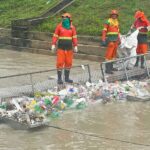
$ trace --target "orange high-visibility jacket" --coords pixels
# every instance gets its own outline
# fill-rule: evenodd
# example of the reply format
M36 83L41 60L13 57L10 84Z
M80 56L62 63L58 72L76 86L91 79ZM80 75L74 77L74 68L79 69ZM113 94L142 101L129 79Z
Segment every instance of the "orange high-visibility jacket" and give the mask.
M105 22L104 27L102 31L102 40L105 41L106 39L106 35L108 39L110 41L117 41L118 40L119 32L119 24L117 19L113 20L115 19L110 18Z
M142 43L147 43L148 38L147 33L148 35L148 29L147 28L150 24L150 22L147 20L143 20L137 19L134 23L132 27L136 29L139 27L145 27L139 30L138 38L138 42L139 44Z
M149 26L150 26L150 22L147 20L141 21L143 20L138 19L134 22L133 27L137 29L139 27L146 27L144 28L140 29L139 32L139 33L143 34L141 33L145 34L148 33L148 30L145 28Z
M61 23L56 27L52 40L52 45L56 45L56 44L58 40L58 49L69 50L71 50L73 46L77 46L78 41L77 40L76 30L74 26L73 27L72 23L70 29L65 29L62 25L62 23Z

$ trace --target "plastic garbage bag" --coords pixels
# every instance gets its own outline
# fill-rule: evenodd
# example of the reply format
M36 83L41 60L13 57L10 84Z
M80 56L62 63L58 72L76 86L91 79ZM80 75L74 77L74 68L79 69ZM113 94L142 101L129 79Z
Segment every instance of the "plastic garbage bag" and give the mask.
M67 94L67 90L65 89L62 90L57 93L62 96L66 96Z
M125 35L121 35L120 37L121 39L121 43L118 49L118 52L119 58L122 58L135 56L137 55L136 51L138 42L137 39L137 35L138 37L139 30L134 31L132 34L128 35L130 36ZM125 66L129 69L133 68L136 62L136 57L129 59L125 61ZM119 66L118 70L119 69L120 70L124 67Z
M12 99L12 103L14 104L17 109L18 110L23 111L19 104L18 103L16 99Z

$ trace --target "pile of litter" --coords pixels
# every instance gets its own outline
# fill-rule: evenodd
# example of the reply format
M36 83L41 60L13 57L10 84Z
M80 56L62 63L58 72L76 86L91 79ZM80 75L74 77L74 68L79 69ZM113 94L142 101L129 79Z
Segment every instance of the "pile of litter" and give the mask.
M105 83L100 80L98 83L90 83L88 82L84 85L78 84L70 85L66 85L63 89L58 91L58 87L56 87L52 89L45 92L39 92L35 93L34 97L25 97L13 98L9 100L0 102L0 118L4 118L10 119L22 124L25 124L31 127L33 126L46 124L50 122L53 118L56 118L60 116L61 113L69 109L83 109L92 104L92 103L99 102L105 103L113 101L118 101L127 100L127 99L132 97L133 98L148 97L150 101L150 80L140 81L135 81L137 80L123 82L119 81L117 81L114 83Z

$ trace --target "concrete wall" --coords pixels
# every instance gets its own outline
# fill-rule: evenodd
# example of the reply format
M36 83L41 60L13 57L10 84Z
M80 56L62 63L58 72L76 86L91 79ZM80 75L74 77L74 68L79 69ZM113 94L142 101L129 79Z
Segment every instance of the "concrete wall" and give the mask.
M0 29L0 48L7 48L15 50L23 51L27 51L31 52L38 53L53 55L50 51L51 44L51 39L52 35L51 33L43 32L30 32L22 30L17 30L3 29L4 28ZM79 53L75 55L75 58L85 59L89 59L95 61L101 61L103 60L104 52L105 50L99 46L99 41L98 37L88 37L80 36L78 37L79 43L78 49L79 47Z
M51 44L51 39L52 35L51 33L43 32L29 32L25 30L14 30L6 29L2 28L1 30L0 28L0 48L7 48L20 51L28 51L34 53L40 53L44 54L53 55L50 51ZM88 59L93 60L100 61L104 60L105 49L104 47L100 47L100 39L99 37L87 36L78 36L79 44L78 49L79 47L79 53L74 57L82 59Z

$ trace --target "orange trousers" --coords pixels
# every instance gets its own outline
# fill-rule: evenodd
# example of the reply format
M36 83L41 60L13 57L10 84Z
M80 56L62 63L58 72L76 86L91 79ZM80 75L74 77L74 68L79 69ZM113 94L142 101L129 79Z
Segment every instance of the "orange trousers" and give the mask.
M70 69L72 66L73 55L73 51L71 50L66 50L58 49L57 52L57 61L56 65L57 69L61 69L65 68L66 69Z
M106 50L105 59L108 60L112 60L112 59L116 58L117 54L118 42L119 41L114 41L116 42L109 42Z
M144 44L138 44L137 49L136 50L137 54L143 54L147 53L148 49L148 44L146 43L142 43Z

